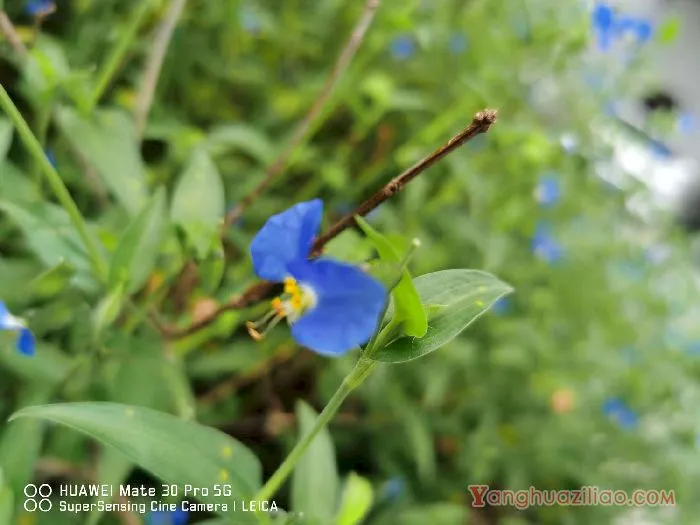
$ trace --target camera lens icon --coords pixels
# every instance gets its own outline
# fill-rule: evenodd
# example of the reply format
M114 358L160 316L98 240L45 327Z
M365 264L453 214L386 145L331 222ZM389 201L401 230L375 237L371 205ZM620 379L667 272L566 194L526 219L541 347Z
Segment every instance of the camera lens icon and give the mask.
M34 512L38 511L43 512L49 512L52 508L53 504L49 498L52 494L53 490L51 486L47 484L42 484L38 486L34 484L27 484L24 489L25 501L23 506L25 511L30 512Z

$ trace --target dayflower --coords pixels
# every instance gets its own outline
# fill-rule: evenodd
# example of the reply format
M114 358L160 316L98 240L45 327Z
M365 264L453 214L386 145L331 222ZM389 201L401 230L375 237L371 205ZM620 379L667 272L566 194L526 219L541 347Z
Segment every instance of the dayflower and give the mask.
M7 308L4 302L0 301L0 330L20 332L17 338L16 347L21 354L28 356L34 355L35 351L35 339L23 320L12 315Z
M56 9L56 5L54 1L50 0L29 0L25 5L25 12L29 15L38 18L42 18L47 16L53 13Z
M542 206L550 206L556 203L560 197L560 189L559 180L555 177L551 175L547 175L540 178L539 182L535 190L535 198Z
M507 297L501 297L492 305L491 310L494 314L499 316L508 314L512 309L512 304L511 300Z
M449 49L451 53L455 54L459 54L463 53L467 50L468 46L468 41L465 35L457 32L453 33L449 40Z
M188 522L188 513L180 508L174 511L154 511L148 514L147 520L147 525L186 525Z
M538 257L549 263L555 263L560 261L563 255L563 250L551 233L550 228L548 224L543 223L538 226L532 240L532 250L535 254Z
M618 398L609 398L603 403L602 410L604 414L617 422L621 427L629 429L634 428L637 424L638 418L636 413L632 409L628 407L626 403Z
M695 131L696 127L696 122L694 117L692 113L687 112L683 112L678 115L676 123L677 130L683 135L687 135L691 134Z
M405 60L414 54L416 45L415 46L415 41L410 35L400 35L395 37L391 43L391 53L394 58L398 60Z
M338 355L366 342L376 329L387 298L386 290L380 283L357 267L325 258L309 259L315 236L321 224L323 204L320 199L297 204L282 213L270 217L252 241L250 251L255 272L261 279L284 283L284 293L271 301L272 309L258 321L248 323L248 330L254 338L260 338L282 319L286 318L291 327L292 336L298 343L324 355Z
M598 47L602 51L608 51L616 39L630 35L640 44L649 41L653 33L653 28L649 20L640 17L636 17L629 15L621 15L615 12L614 8L604 2L598 2L592 12L592 25L597 38Z

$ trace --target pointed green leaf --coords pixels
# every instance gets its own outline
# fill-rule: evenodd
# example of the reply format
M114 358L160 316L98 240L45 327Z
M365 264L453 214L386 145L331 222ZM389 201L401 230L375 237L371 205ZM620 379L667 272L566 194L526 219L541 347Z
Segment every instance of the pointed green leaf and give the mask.
M293 474L291 494L291 511L302 513L309 525L324 525L332 522L335 511L338 491L338 478L336 460L333 442L328 429L324 428L316 437L297 464ZM296 408L296 413L299 424L299 439L307 434L313 427L318 416L310 406L302 401L298 401Z
M670 17L659 27L658 34L658 42L665 45L673 44L677 39L681 28L681 20L677 17Z
M174 193L171 211L172 221L182 229L186 235L189 242L194 249L199 259L205 259L212 246L212 239L217 233L224 215L225 205L223 184L218 170L205 151L198 149L193 154L187 167L182 175Z
M352 472L347 478L341 501L341 506L336 521L337 525L359 525L366 516L371 508L373 500L373 488L371 483L365 478Z
M166 198L164 189L160 188L155 194L151 202L140 211L127 228L119 242L112 258L109 275L109 282L112 287L120 283L127 283L126 289L128 293L136 292L145 284L155 264L165 225L165 210Z
M147 198L145 171L133 121L126 113L116 110L108 110L96 111L91 121L84 119L72 108L61 108L58 113L59 123L69 141L76 150L80 152L97 171L108 189L125 209L134 215L145 205Z
M67 403L28 407L12 415L12 420L20 418L38 418L68 426L120 451L141 467L167 483L179 485L181 489L186 485L209 488L209 495L196 498L204 503L227 504L227 510L220 506L218 513L235 516L235 523L246 524L258 523L254 513L241 511L241 505L233 506L232 501L252 500L256 491L260 488L262 475L261 466L255 455L239 442L218 430L180 419L171 415L146 408L112 403ZM216 496L212 487L223 484L229 485L232 493L230 497Z
M125 299L124 290L123 286L119 285L100 301L93 315L94 334L96 338L109 326L114 323L123 308Z
M3 164L5 160L10 147L12 142L14 127L12 123L9 119L5 118L0 118L0 164Z
M453 269L426 274L415 279L414 283L423 303L430 306L431 316L426 335L422 338L412 337L398 337L372 354L372 358L379 361L397 363L419 358L434 351L452 340L487 310L501 297L512 292L512 288L489 273L475 270L465 270Z
M391 292L395 305L395 315L397 321L403 321L402 329L406 335L418 337L424 336L427 330L427 319L418 293L413 284L410 274L406 268L399 282ZM401 263L401 258L389 240L371 227L365 220L358 216L356 221L368 237L372 241L382 260L395 263Z
M43 272L28 283L26 289L27 295L33 299L38 300L45 300L57 295L66 289L69 285L70 280L76 271L74 266L64 260L60 260L55 266Z

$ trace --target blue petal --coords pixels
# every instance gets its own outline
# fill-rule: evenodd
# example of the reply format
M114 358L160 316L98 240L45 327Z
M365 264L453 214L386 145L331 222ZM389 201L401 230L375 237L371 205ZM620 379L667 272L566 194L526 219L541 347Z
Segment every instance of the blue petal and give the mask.
M0 300L0 329L5 329L6 320L9 316L10 314L4 302Z
M35 353L35 340L33 334L26 328L21 329L16 343L17 349L21 354L28 356L33 356Z
M32 0L27 2L25 6L25 12L31 16L44 16L53 12L56 8L55 3L51 0Z
M622 400L618 398L608 398L604 403L602 407L603 413L608 416L612 415L626 408Z
M538 202L544 206L550 206L554 204L559 200L560 194L559 180L553 176L543 176L540 180L536 189L536 197Z
M614 23L615 13L611 6L604 3L597 3L592 14L592 21L595 28L605 31L611 29Z
M405 35L399 35L391 42L391 52L394 58L398 60L403 60L408 58L414 54L415 50L415 41L411 36Z
M316 293L317 305L293 324L291 328L293 337L299 343L323 355L337 355L348 351L368 341L376 329L387 298L386 290L380 283L357 267L326 259L315 260L315 261L295 263L290 269L292 275L300 284L309 286Z
M255 272L260 278L272 281L281 281L290 273L287 268L289 264L295 261L306 260L313 244L314 238L320 227L323 209L323 203L319 198L311 201L300 203L279 214L271 216L252 241L250 248L250 252Z

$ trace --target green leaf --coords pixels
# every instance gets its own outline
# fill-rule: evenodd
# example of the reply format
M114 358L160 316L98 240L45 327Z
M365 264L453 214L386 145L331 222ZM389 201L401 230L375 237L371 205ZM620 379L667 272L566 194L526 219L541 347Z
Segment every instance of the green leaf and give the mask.
M214 128L210 133L206 141L207 148L211 155L214 156L227 153L231 150L238 150L248 155L263 165L271 163L274 159L275 151L271 143L265 136L261 134L259 129L255 127L243 124L226 124Z
M451 341L487 310L501 297L511 292L513 288L489 273L481 271L452 269L426 274L415 279L414 283L423 303L430 306L431 316L426 335L422 338L412 337L399 337L372 354L371 358L379 361L397 363L419 358L432 352ZM391 311L386 313L389 318Z
M70 280L76 271L74 266L64 260L60 260L58 264L43 272L28 283L26 289L26 294L30 297L37 300L46 300L57 295L65 290L69 285Z
M107 327L113 324L121 312L125 301L124 287L121 284L114 289L99 302L93 315L93 319L94 333L95 337L99 337Z
M7 201L0 201L0 210L4 211L21 229L29 245L36 255L46 266L53 267L64 261L75 267L77 272L75 279L77 285L84 289L94 290L96 282L91 275L92 269L81 240L74 229L66 212L58 206L44 202L37 202L30 205L23 206Z
M328 428L323 428L316 437L297 464L293 474L291 494L291 511L303 513L307 523L312 524L325 525L332 522L335 511L338 492L338 477L334 447ZM299 439L307 434L313 427L318 416L312 408L303 401L298 401L296 408L296 413L299 424Z
M12 523L12 519L14 507L14 496L12 490L6 483L5 476L2 468L0 466L0 523L6 524Z
M395 306L395 320L403 322L402 329L406 335L417 337L423 337L427 330L427 319L419 295L414 286L410 274L405 268L398 284L391 291ZM401 263L401 258L398 254L389 240L375 230L361 217L357 216L356 221L368 237L372 241L382 260L395 263Z
M3 469L6 484L16 494L23 494L24 486L33 479L35 465L40 453L45 431L44 425L36 421L20 421L17 425L5 426L4 431L0 439L0 463ZM29 385L23 393L20 406L47 402L52 395L52 387L48 385L37 384Z
M679 18L674 16L675 17L670 17L660 26L657 34L659 43L666 45L670 45L676 41L680 32L681 26L681 22Z
M14 342L15 334L5 334L9 340L10 344L4 345L0 344L0 367L25 381L53 385L63 382L74 369L76 365L75 361L56 348L37 341L36 355L30 358L17 352ZM0 334L1 339L4 334Z
M258 459L242 444L220 431L191 422L185 421L168 414L146 408L112 403L68 403L28 407L14 414L10 420L22 418L38 418L68 426L120 451L141 467L167 483L180 486L182 494L184 485L210 488L209 495L196 497L203 503L219 504L218 513L235 517L235 523L248 524L257 523L254 513L241 511L241 505L232 506L233 501L252 500L255 493L261 486L262 470ZM214 495L214 485L229 485L232 494L227 497Z
M352 472L347 478L341 501L341 505L336 520L336 525L357 525L361 523L370 510L373 502L373 488L371 483L365 478Z
M74 148L82 154L95 168L109 190L124 208L132 215L141 210L147 201L147 191L144 167L132 119L124 112L116 110L104 110L95 112L92 120L83 119L73 109L63 107L58 112L58 119L61 127Z
M195 251L199 259L204 259L211 250L213 237L217 235L225 210L224 190L221 178L216 167L206 152L198 148L193 154L187 167L182 175L174 193L171 211L172 221L181 227Z
M146 282L155 265L159 247L162 240L165 224L165 212L166 198L164 188L159 188L149 205L143 208L127 228L119 242L112 258L109 276L109 282L111 287L121 283L127 283L126 289L127 293L133 293L140 289Z
M12 142L14 127L12 123L9 119L5 118L0 118L0 164L1 166L4 162Z

